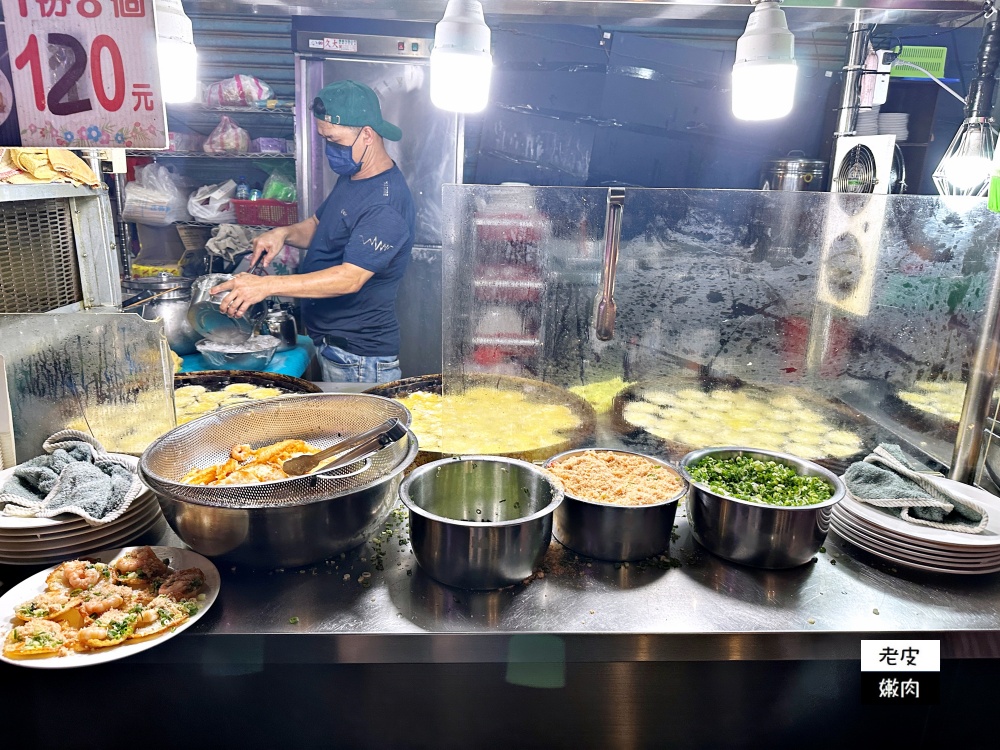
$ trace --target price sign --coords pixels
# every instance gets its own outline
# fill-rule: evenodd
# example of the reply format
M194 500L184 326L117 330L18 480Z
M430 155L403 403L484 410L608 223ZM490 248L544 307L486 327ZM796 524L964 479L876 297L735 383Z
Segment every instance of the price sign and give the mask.
M22 145L44 147L165 148L167 144L165 111L160 93L153 0L2 0L6 34Z

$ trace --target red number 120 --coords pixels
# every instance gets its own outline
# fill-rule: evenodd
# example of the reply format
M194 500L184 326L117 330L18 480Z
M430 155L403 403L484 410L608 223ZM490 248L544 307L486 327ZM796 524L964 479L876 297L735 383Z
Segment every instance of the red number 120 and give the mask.
M35 105L38 111L45 111L47 105L53 115L64 116L92 110L93 106L89 98L69 101L65 98L87 70L88 55L82 44L74 36L58 33L49 33L47 37L47 44L65 47L72 52L73 61L60 78L53 84L46 98L38 38L35 34L30 35L26 47L15 59L16 68L20 70L28 66L30 70ZM107 35L99 35L92 42L90 52L90 72L95 94L103 109L116 112L123 104L126 90L123 61L120 50L114 39ZM110 97L106 90L101 65L102 55L105 51L110 57L113 72L112 91Z

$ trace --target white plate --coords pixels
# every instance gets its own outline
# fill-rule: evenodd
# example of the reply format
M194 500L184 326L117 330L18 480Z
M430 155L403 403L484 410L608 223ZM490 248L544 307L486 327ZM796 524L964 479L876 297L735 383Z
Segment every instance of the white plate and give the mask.
M144 494L135 500L124 514L111 523L95 526L85 524L83 528L74 528L66 530L60 527L50 531L46 530L36 529L13 534L0 533L0 547L11 545L15 546L37 543L57 542L65 539L69 544L71 539L100 533L104 530L109 530L131 524L140 517L147 515L151 509L159 506L150 493L149 497Z
M34 566L51 564L74 557L89 556L104 548L117 547L125 545L150 530L160 522L161 517L154 515L151 519L112 537L95 542L50 551L11 556L8 552L5 556L0 556L0 564L15 565L29 565Z
M912 561L898 558L850 537L843 537L838 530L832 529L850 543L867 552L895 564L920 570L932 572L965 575L976 575L1000 572L1000 564L992 568L974 569L959 569L920 564Z
M167 641L184 631L200 619L216 600L221 584L218 570L208 559L190 550L176 548L153 546L158 557L169 559L171 567L177 570L193 567L201 568L205 575L205 597L198 612L183 623L170 631L150 640L127 641L120 645L109 648L70 654L66 656L37 659L12 659L0 654L0 660L19 666L44 669L58 669L88 666L118 660L149 649ZM16 585L0 598L0 637L5 638L12 627L20 622L13 615L14 607L46 591L46 577L55 567L41 571ZM100 561L109 563L121 554L135 548L126 547L121 549L106 550L94 556Z
M856 517L842 511L834 510L831 516L831 521L857 530L861 533L899 548L925 554L933 555L948 559L971 561L986 559L993 559L1000 560L1000 549L988 547L958 548L930 544L897 535L880 527L868 523L863 519Z
M93 528L90 533L78 535L65 539L45 539L29 543L12 545L0 539L0 554L15 556L26 554L39 554L43 553L54 554L66 549L74 550L82 545L99 549L109 546L106 540L113 538L117 539L137 528L147 524L159 515L159 507L149 507L136 516L131 516L126 523Z
M65 514L52 518L28 518L0 516L0 530L10 529L14 530L52 527L75 523L86 524L86 522L78 516L71 514ZM108 455L120 460L131 468L134 473L138 465L138 458L124 454L110 453ZM0 472L0 488L14 472L15 466Z
M13 534L7 534L0 532L0 545L9 543L18 544L35 542L56 541L80 536L95 533L132 523L136 519L149 513L151 509L160 507L155 498L150 498L144 495L139 497L124 514L114 521L106 524L96 525L85 524L82 528L68 528L56 527L50 530L40 529L35 529Z
M1000 551L1000 499L985 490L942 477L929 476L929 480L940 487L983 507L988 511L989 517L987 528L981 534L969 534L932 528L910 523L872 506L855 501L848 497L844 498L839 505L841 509L876 526L883 528L904 537L935 546L957 547L965 549L974 548L996 548Z
M873 546L898 559L904 559L923 564L936 565L956 569L979 570L985 568L993 568L1000 565L1000 557L958 559L899 547L845 524L840 521L835 521L831 525L839 534L852 542L856 540L860 543Z

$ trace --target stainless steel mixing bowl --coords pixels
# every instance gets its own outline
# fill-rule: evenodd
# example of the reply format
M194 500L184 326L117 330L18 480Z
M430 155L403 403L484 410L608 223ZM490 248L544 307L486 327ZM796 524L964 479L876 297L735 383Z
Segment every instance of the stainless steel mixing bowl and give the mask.
M234 444L246 443L256 448L288 438L302 439L322 450L346 436L359 434L393 417L408 425L410 415L402 405L392 400L364 394L323 394L290 395L216 411L175 428L151 443L140 459L139 474L156 495L167 521L183 541L202 554L257 568L294 567L310 564L362 544L382 525L395 504L403 471L413 462L419 447L412 433L359 464L332 472L247 485L194 486L179 481L190 468L209 466L225 461Z
M689 483L686 505L688 521L695 539L710 552L734 562L762 568L789 568L809 562L818 551L828 533L832 508L847 494L843 482L831 472L815 463L788 454L736 447L718 447L689 452L680 462L681 473ZM748 502L716 493L692 478L686 469L707 456L729 458L745 454L765 461L771 460L791 467L802 475L822 478L833 488L831 499L814 505L795 507L781 507Z
M553 533L557 540L568 548L584 556L611 561L630 561L641 560L660 553L669 547L677 506L686 493L686 481L683 486L656 504L637 506L626 506L595 502L576 497L567 492L564 501L555 511ZM567 458L593 449L581 449L562 453L549 459L545 464L546 469ZM645 455L626 451L602 451L639 456L676 472L668 463Z
M400 498L409 510L411 546L418 563L430 576L447 585L468 589L487 590L517 583L530 576L543 557L551 539L552 515L564 498L561 483L542 468L520 460L491 456L466 456L430 462L413 471L400 486Z

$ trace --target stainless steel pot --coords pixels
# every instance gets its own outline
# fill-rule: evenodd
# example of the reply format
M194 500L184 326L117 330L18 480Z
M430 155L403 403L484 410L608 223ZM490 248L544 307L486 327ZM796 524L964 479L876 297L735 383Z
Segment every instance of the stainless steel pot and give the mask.
M733 447L720 447L689 452L680 462L681 473L689 483L686 505L688 521L695 539L710 552L734 562L762 568L789 568L809 562L818 551L828 533L832 508L846 496L846 487L836 475L815 463L782 453ZM821 478L831 485L833 493L830 499L814 505L797 507L781 507L748 502L712 492L706 485L694 481L686 469L708 455L718 458L729 458L741 455L778 462L794 468L799 474Z
M255 303L242 317L233 318L221 312L219 306L222 300L227 296L228 292L212 295L210 289L235 277L230 274L209 274L196 278L192 284L190 304L187 316L191 327L205 338L219 343L237 344L247 340L252 334L264 311L263 303Z
M804 158L804 154L800 156L792 156L797 152L791 152L787 158L778 159L765 162L761 171L760 188L764 190L791 191L822 191L826 167L826 163L820 160Z
M196 343L201 337L194 329L188 320L187 315L191 298L191 279L176 276L166 273L161 273L150 277L140 277L123 281L122 290L128 296L148 293L167 292L129 310L148 320L162 319L167 340L171 349L181 356L196 352ZM181 287L172 291L167 291L176 287Z
M660 553L669 548L678 502L686 495L686 481L683 487L659 503L640 506L625 506L594 502L576 497L567 493L563 502L554 513L553 534L560 543L581 555L609 561L630 561L641 560ZM592 448L565 452L548 460L545 464L546 469L566 458ZM675 471L669 464L658 459L625 451L611 451L636 455Z
M489 590L517 583L530 576L543 557L551 539L552 515L563 499L562 485L550 474L537 466L523 461L493 456L465 456L431 462L413 471L403 482L399 490L400 498L409 510L411 546L418 563L430 576L447 585L468 589Z

